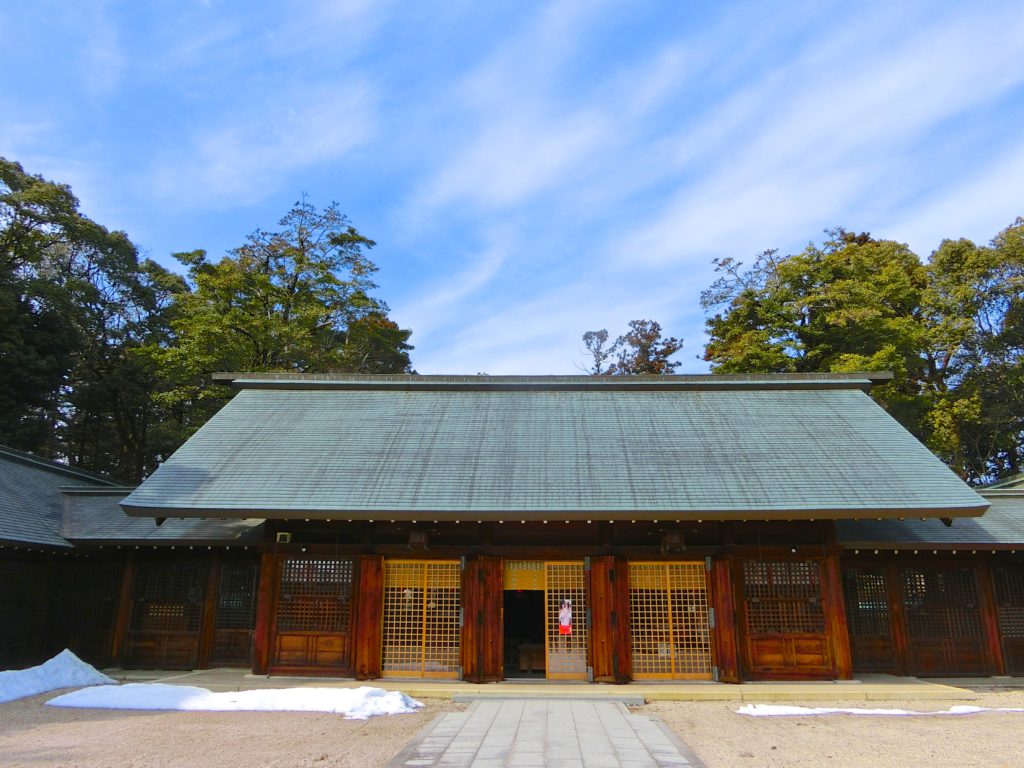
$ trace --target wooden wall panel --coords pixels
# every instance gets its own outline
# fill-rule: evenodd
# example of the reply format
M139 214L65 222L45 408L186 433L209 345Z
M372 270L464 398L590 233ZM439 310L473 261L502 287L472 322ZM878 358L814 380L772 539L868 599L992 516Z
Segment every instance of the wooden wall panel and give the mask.
M381 674L381 654L384 581L383 558L379 556L365 556L358 559L358 571L355 613L355 623L353 631L354 651L354 673L356 678L362 680L379 678Z
M44 660L67 648L92 665L102 668L111 664L111 648L122 570L121 564L113 560L64 559L52 563L44 640L42 647Z
M45 585L48 568L47 560L8 556L5 552L0 563L0 669L18 668L38 664L46 659L40 658L39 649L43 631L43 618L40 614L40 607L45 605Z

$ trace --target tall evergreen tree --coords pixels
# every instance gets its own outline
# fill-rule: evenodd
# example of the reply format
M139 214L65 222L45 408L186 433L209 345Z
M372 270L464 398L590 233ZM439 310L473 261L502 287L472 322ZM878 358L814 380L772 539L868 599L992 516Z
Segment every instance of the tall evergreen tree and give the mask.
M256 231L239 247L217 262L209 261L204 250L175 255L186 266L191 290L178 294L172 324L175 336L173 343L150 350L172 386L160 398L165 405L192 414L192 422L184 425L185 437L231 396L228 388L211 383L209 374L218 371L409 373L409 331L398 328L387 316L387 304L372 296L376 266L366 254L376 243L360 234L333 203L321 211L302 199L280 221L277 231Z
M705 356L716 373L749 372L894 371L893 383L873 389L872 395L913 433L926 442L962 476L975 482L1018 470L1024 410L1016 384L1021 381L1020 329L1024 294L1021 236L1024 226L1019 220L984 249L966 241L946 241L925 265L906 245L835 229L821 245L810 244L802 253L781 257L774 250L761 253L749 267L729 258L715 262L720 276L702 296L702 305L710 312Z
M149 342L151 333L163 331L153 313L149 281L168 279L156 264L140 265L136 248L123 232L112 232L83 215L69 187L26 173L19 164L0 158L0 321L0 442L42 455L111 474L127 481L138 479L144 467L153 463L141 425L150 422L148 384L136 373L132 350Z

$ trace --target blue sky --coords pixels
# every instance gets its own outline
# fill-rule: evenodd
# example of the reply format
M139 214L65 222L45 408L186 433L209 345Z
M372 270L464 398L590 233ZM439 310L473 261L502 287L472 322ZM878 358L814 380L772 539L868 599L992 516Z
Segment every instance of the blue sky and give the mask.
M686 339L680 372L705 371L699 292L713 280L712 257L748 258L767 247L796 252L828 227L840 226L906 242L924 258L947 236L986 241L1024 212L1024 20L1019 2L615 2L260 2L37 2L0 5L0 154L72 187L89 217L128 233L146 255L172 267L171 252L202 248L219 257L256 228L270 228L303 192L320 207L335 199L361 232L377 241L380 293L399 323L414 330L414 365L420 373L577 373L585 361L580 338L585 330L607 328L614 338L632 318L658 319L667 333Z

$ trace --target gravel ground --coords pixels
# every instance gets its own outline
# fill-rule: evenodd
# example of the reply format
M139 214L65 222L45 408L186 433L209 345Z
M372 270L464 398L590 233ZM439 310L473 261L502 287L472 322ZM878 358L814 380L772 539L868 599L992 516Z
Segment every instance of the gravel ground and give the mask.
M438 714L464 708L445 700L425 700L426 707L418 713L351 722L336 715L308 713L220 713L142 712L48 708L43 705L55 692L0 705L0 766L43 768L244 768L255 766L299 768L337 766L384 767L406 742ZM638 711L658 716L712 768L780 768L794 766L828 766L832 768L908 768L1024 767L1024 713L985 713L964 716L894 717L840 715L791 718L751 718L734 713L742 702L655 702ZM933 711L968 702L885 702L837 701L833 702L786 702L808 706L879 707ZM990 707L1024 707L1024 692L984 693L973 704Z
M710 768L786 768L797 766L840 768L1020 768L1024 767L1024 713L985 712L971 715L914 717L835 715L811 717L751 717L734 714L742 702L655 702L642 710L661 718ZM1024 693L1018 691L1002 693L981 693L976 701L891 701L779 702L801 706L904 709L919 711L940 711L955 705L1024 708Z
M422 700L426 706L417 713L358 721L323 713L267 712L149 712L50 708L42 704L60 692L52 692L0 705L0 766L42 768L270 768L342 767L363 768L385 765L409 739L440 713L464 708L447 700Z

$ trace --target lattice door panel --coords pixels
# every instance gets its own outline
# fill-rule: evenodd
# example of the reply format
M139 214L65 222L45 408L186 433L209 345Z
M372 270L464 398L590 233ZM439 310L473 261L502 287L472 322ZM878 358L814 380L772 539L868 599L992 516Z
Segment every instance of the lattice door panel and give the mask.
M281 558L279 563L278 588L273 649L273 664L277 669L329 668L342 674L351 666L351 633L354 563L351 559L289 558Z
M253 630L255 620L258 565L251 563L225 563L221 568L218 593L213 646L211 661L223 664L246 664L251 662Z
M902 575L903 600L909 636L914 639L963 639L980 640L985 636L980 616L978 596L974 573L968 569L931 569L905 568Z
M1000 633L1005 638L1024 638L1024 568L994 568L993 575Z
M933 567L929 568L909 567L900 571L901 592L908 637L908 672L917 675L990 675L993 667L982 618L975 573L972 569Z
M712 673L706 574L704 563L653 563L631 562L629 566L630 603L633 675L637 679L711 679Z
M825 632L825 620L822 599L820 562L816 561L767 561L752 560L743 562L745 612L747 633L751 635L800 634L820 634Z
M546 676L550 679L587 679L587 670L588 627L585 618L586 602L585 571L583 562L546 562L545 567L546 642Z
M105 665L109 663L113 628L116 610L116 598L122 569L118 564L84 560L67 562L54 569L50 586L47 610L46 643L55 652L67 647L89 663Z
M459 674L461 630L461 567L459 561L386 560L384 564L384 594L382 640L382 676L387 677L414 677L457 678Z
M207 564L199 562L166 563L138 563L135 574L133 607L126 648L126 664L131 666L165 668L194 668L198 659L198 645L206 586Z

